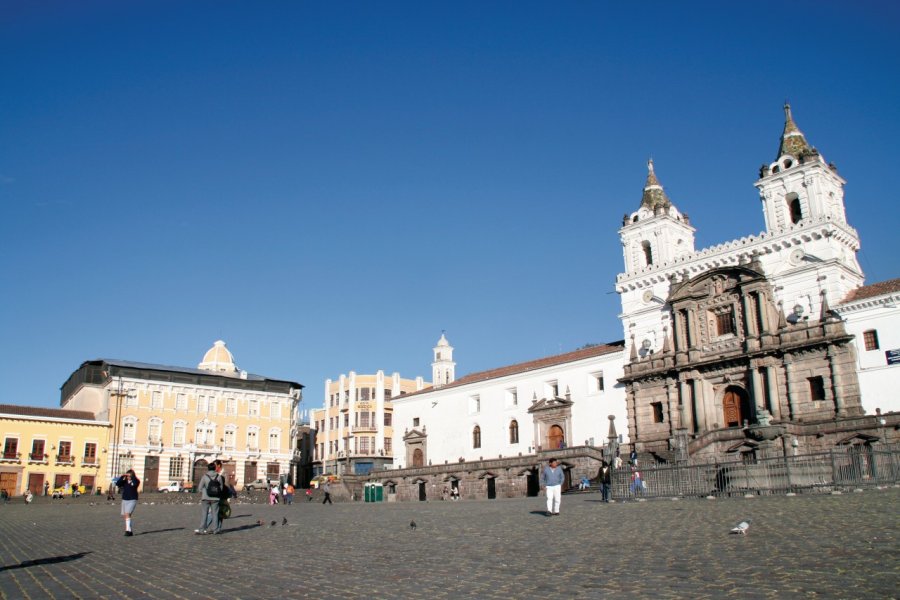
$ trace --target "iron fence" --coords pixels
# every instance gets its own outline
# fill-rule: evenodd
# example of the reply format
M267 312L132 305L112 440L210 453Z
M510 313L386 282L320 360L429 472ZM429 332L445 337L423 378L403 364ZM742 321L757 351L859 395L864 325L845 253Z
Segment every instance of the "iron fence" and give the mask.
M612 498L621 500L638 498L700 496L722 496L817 491L830 491L843 488L892 484L900 482L900 448L853 447L848 449L837 449L827 452L793 456L759 459L738 458L731 460L703 463L653 465L639 468L642 484L635 483L631 469L626 466L615 471L612 476L611 489Z

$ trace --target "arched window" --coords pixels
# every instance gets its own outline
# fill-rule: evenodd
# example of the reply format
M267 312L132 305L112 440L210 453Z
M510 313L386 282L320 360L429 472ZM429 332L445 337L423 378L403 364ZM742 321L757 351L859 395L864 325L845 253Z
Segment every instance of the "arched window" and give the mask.
M480 427L476 425L473 430L472 436L473 438L473 448L481 448L481 434Z
M797 224L803 217L800 201L798 195L795 193L791 193L786 196L786 200L788 204L789 212L792 225L793 224Z
M642 247L645 259L646 265L649 266L653 264L653 255L650 243L649 241L643 241L641 245Z
M519 444L519 437L518 424L516 420L512 420L509 426L509 444Z

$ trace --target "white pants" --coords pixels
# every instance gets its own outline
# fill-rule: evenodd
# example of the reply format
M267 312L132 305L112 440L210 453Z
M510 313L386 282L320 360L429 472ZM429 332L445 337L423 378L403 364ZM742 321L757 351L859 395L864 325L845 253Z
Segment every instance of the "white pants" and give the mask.
M558 513L561 499L561 485L557 485L553 486L546 486L547 507L547 511L551 513Z

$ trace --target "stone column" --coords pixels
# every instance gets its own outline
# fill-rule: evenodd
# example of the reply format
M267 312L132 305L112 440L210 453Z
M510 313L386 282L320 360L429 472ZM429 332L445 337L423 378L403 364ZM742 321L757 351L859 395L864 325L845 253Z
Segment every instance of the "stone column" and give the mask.
M781 405L780 398L777 392L777 378L776 369L772 366L766 366L766 380L768 392L768 396L770 400L770 407L773 419L781 420Z
M669 379L666 384L667 405L668 413L669 438L674 436L675 427L674 418L673 418L676 413L674 406L678 401L674 380Z
M756 293L756 308L758 312L760 325L761 329L760 334L766 333L770 333L769 321L769 317L767 309L768 304L764 290Z
M750 364L750 378L752 389L754 404L756 411L757 416L761 410L765 409L765 393L762 384L757 361L753 360Z
M694 308L689 308L686 312L685 318L688 348L689 349L696 347L696 322L694 318Z
M792 381L793 361L792 357L789 354L784 357L785 383L787 402L789 413L788 418L791 420L795 420L797 416L796 393L793 389Z
M626 403L628 422L629 434L632 438L632 443L636 443L639 439L640 433L638 425L637 406L635 395L637 386L632 383L626 384Z
M742 294L741 298L744 314L744 332L747 337L753 337L758 335L756 328L756 321L753 309L753 304L750 297L746 294Z
M831 375L832 390L834 401L835 412L837 416L843 416L845 413L844 401L842 391L842 378L840 374L836 363L837 359L835 348L833 345L829 345L827 352L829 367Z
M690 392L690 386L687 380L682 379L679 383L679 390L681 398L681 427L690 431L692 431L694 426L692 421L691 410L691 404L693 401L692 395Z

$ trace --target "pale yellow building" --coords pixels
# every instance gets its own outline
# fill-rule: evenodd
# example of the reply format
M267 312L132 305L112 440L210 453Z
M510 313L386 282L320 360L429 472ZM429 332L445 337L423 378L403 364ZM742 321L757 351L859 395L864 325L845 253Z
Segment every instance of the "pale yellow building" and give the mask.
M303 385L296 382L263 377L239 370L224 342L218 340L205 354L197 369L106 359L85 361L62 387L61 404L64 408L89 412L112 424L107 442L109 455L104 476L106 485L116 475L132 467L141 480L143 491L152 491L173 481L197 484L212 460L221 459L230 478L239 489L246 483L261 478L295 480L300 454L296 447L299 407Z
M101 485L108 453L107 441L110 424L103 420L97 420L92 412L11 405L0 405L0 437L3 443L3 453L0 459L0 488L12 496L23 495L29 488L34 495L43 495L46 483L50 490L67 485L84 485L89 494Z
M392 464L394 452L392 445L393 432L392 419L392 398L422 389L426 385L420 376L417 380L402 379L397 372L387 379L382 370L373 375L359 375L352 371L347 375L342 375L335 381L328 379L325 383L325 396L323 408L311 411L312 426L317 429L313 467L314 474L363 474Z

